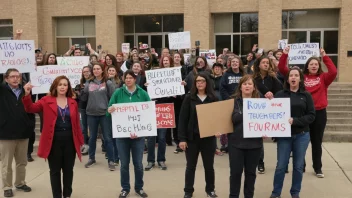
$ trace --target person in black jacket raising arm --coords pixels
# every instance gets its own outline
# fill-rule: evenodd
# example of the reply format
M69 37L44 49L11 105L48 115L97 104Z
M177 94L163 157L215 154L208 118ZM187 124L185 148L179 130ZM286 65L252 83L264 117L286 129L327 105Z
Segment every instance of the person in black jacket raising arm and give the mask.
M206 192L208 197L218 197L215 193L215 181L214 160L214 155L216 148L216 140L215 136L210 137L200 138L198 121L196 109L196 105L211 103L217 101L209 75L201 71L200 73L196 74L193 83L190 94L187 94L182 104L180 112L178 136L180 141L179 146L186 154L186 159L187 163L186 168L185 179L184 198L190 198L193 196L194 188L195 171L198 160L199 152L201 152L202 159L205 172ZM218 133L216 137L221 137Z
M289 120L289 124L291 124L291 137L283 137L277 138L277 164L274 177L274 188L270 198L280 198L281 193L285 176L285 171L288 166L291 150L293 154L293 164L292 183L290 191L292 198L299 198L303 176L304 161L308 145L310 141L309 126L315 119L315 112L314 103L311 94L305 90L303 73L297 68L292 68L289 72L286 78L284 90L278 92L275 96L277 98L290 98L291 108L291 117Z

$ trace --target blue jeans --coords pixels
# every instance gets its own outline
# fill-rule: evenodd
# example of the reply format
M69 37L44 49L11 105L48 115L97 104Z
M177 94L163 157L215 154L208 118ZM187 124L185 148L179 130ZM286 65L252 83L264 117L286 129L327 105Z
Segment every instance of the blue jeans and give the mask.
M166 137L167 129L165 128L161 128L163 129L157 129L158 147L157 158L157 162L166 161L165 155L166 149ZM150 162L155 163L155 152L156 136L150 136L152 137L148 137L148 152L147 161Z
M134 139L126 138L116 138L116 144L118 149L120 160L121 167L120 168L120 179L123 192L124 191L128 191L129 193L131 188L130 185L130 176L129 171L130 157L130 153L132 153L132 161L134 166L135 178L135 189L136 191L143 190L144 183L143 180L143 174L144 176L143 167L143 163L142 165L145 138L141 136L141 138Z
M310 140L310 136L309 132L298 134L291 137L277 138L277 164L274 176L274 189L272 195L276 196L280 196L282 191L283 184L285 176L285 171L288 165L291 151L293 155L293 164L292 183L290 192L292 196L299 196L300 191L301 189L301 185L303 177L303 170L305 157L307 148Z
M113 152L112 133L111 128L113 128L109 126L109 117L104 116L106 115L100 116L94 116L88 115L88 125L90 130L89 147L89 159L95 160L96 144L99 124L101 126L102 132L104 139L104 143L107 153L109 163L110 161L114 161Z
M82 132L84 139L84 144L88 144L89 139L88 134L88 125L87 118L86 109L79 109L81 120L81 124Z

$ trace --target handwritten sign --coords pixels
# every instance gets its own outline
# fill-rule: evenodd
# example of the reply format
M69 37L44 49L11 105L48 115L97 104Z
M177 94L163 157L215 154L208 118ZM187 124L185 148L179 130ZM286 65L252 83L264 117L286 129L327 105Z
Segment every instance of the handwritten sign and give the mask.
M130 51L130 43L122 43L122 48L121 46L122 50L122 53L129 53Z
M288 121L291 117L290 108L290 98L280 98L271 100L267 99L243 99L243 126L244 138L252 138L265 136L270 137L291 137L291 126Z
M45 66L39 66L37 67L37 71L35 72L30 73L31 80L31 84L34 86L32 90L32 94L48 93L50 89L50 87L55 78L59 76L64 75L70 79L71 86L74 88L77 84L79 84L82 73L82 67L80 66L65 66L51 65L47 65Z
M181 67L175 67L171 68L166 68L162 69L150 70L146 71L146 80L149 84L147 88L148 93L151 99L158 98L168 97L172 96L181 95L185 94L184 86L181 84L182 80L181 73Z
M314 56L317 57L319 57L320 53L319 47L319 43L300 43L296 44L290 44L289 60L289 64L305 64L308 59Z
M288 43L288 39L281 39L283 40L279 40L278 43L278 49L285 49L285 47L286 47Z
M213 65L216 61L217 56L216 55L216 51L215 49L212 49L208 50L203 50L199 53L201 57L202 56L205 57L209 66L212 67Z
M155 109L155 101L151 101L147 102L125 103L118 104L114 104L116 111L112 113L112 120L113 138L123 138L130 137L130 134L135 134L139 137L153 136L157 136L156 110Z
M60 66L75 66L83 68L84 66L88 66L89 62L89 56L69 56L65 57L57 57L57 64Z
M14 68L18 69L21 73L26 73L35 71L36 60L35 59L35 50L34 41L32 40L1 40L0 43L0 73L4 73L10 68Z
M157 124L157 128L175 128L176 126L175 121L174 104L172 103L167 103L163 104L156 104L156 114Z
M169 45L169 49L187 49L191 48L191 43L190 32L188 31L185 32L171 33L168 34Z

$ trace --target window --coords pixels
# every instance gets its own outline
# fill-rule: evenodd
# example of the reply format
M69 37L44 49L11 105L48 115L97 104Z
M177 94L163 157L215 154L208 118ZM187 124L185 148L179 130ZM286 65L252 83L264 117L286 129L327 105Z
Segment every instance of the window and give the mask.
M320 46L324 48L326 52L331 58L337 67L338 53L338 43L339 9L320 9L318 10L311 10L289 11L284 11L282 14L282 39L288 39L288 43L319 43Z
M0 20L0 40L12 40L13 38L13 27L12 20L10 19L8 20Z
M88 51L86 48L86 43L90 43L93 49L97 48L96 47L95 28L95 17L61 17L56 19L56 40L57 54L62 55L67 52L71 45L79 44L82 51Z
M233 52L238 55L246 56L245 55L252 50L253 45L258 43L258 13L226 13L224 14L214 14L214 22L215 42L215 46L217 54L222 53L223 48L229 48Z
M154 48L158 54L161 54L162 48L168 47L168 33L177 32L184 32L184 19L182 14L177 14L173 15L151 15L129 16L124 16L124 42L129 43L131 47L136 46L141 42L149 45L150 48Z

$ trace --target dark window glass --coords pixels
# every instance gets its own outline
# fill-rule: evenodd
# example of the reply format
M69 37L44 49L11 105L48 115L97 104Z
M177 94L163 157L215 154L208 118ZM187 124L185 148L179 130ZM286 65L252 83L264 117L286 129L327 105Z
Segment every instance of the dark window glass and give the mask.
M0 21L0 25L12 25L12 20L10 19L1 19Z
M240 35L233 35L233 47L232 52L238 55L240 54Z
M229 48L230 50L231 46L231 35L216 35L216 52L218 55L223 53L223 48Z
M319 31L311 31L310 34L310 43L319 43L319 47L320 46L321 36L321 32Z
M307 32L305 31L290 31L289 34L289 41L287 41L291 44L292 43L306 43L307 41Z
M159 54L161 54L162 48L162 35L151 35L151 44L150 48L155 48L155 51Z
M61 55L65 54L70 47L69 40L69 38L56 38L57 54L57 55Z
M137 42L138 46L141 44L148 44L149 46L148 36L146 35L140 35L142 36L137 36L137 40L138 38Z
M11 26L7 26L3 27L0 27L0 37L13 37L13 27Z
M165 48L169 48L169 44L168 35L166 33L165 38Z
M327 54L337 54L338 52L338 31L324 31L324 48Z
M233 32L240 32L240 14L238 13L234 13L233 16Z
M258 32L258 14L256 13L251 13L247 14L241 14L241 32Z
M283 12L282 13L282 29L287 29L288 27L288 13L289 12L285 11Z
M184 19L183 15L164 15L163 18L163 32L183 32L184 26Z
M287 33L289 32L285 31L282 31L282 39L288 39Z
M126 44L127 43L130 43L130 48L133 48L134 45L135 47L134 42L134 36L132 35L126 35L124 40Z
M258 35L256 34L254 35L242 35L241 38L241 55L244 55L252 51L252 48L254 44L258 44Z
M123 18L124 22L124 33L134 33L134 17L132 16L128 16Z
M135 29L136 33L142 33L155 32L159 32L163 31L161 29L161 15L145 15L141 16L135 16Z

